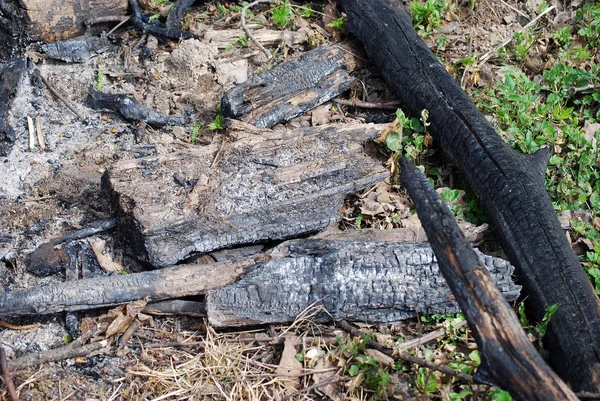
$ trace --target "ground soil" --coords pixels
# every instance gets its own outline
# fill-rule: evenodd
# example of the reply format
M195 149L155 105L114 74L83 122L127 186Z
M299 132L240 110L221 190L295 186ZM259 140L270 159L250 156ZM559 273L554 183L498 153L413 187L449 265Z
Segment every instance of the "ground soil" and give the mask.
M26 257L39 245L89 222L112 216L111 207L101 189L101 175L117 161L152 154L164 154L210 143L218 133L201 129L193 145L191 139L194 123L206 125L216 117L216 108L224 89L269 66L261 54L245 48L219 49L213 44L191 39L178 43L146 35L126 26L114 32L113 46L110 50L83 63L71 64L49 59L37 61L37 68L87 120L81 121L43 86L25 78L8 118L18 135L12 154L0 159L0 255L6 262L0 264L0 284L5 292L61 280L60 276L36 277L26 272ZM162 366L183 361L202 350L182 351L161 349L143 351L143 343L157 340L178 341L194 339L206 331L200 318L157 318L153 327L147 326L140 331L127 352L47 364L17 372L14 379L23 399L150 399L165 391L174 391L166 378L156 379L155 388L149 388L148 374ZM540 2L529 0L523 3L477 0L473 10L466 4L459 4L444 17L444 24L427 42L451 68L467 57L479 57L493 51L533 16ZM142 103L166 114L188 115L192 122L186 127L154 128L124 120L118 114L91 110L84 100L97 84L98 70L103 73L103 91L131 95ZM67 333L64 314L23 319L11 323L22 325L39 323L39 327L23 330L0 329L0 343L10 359L30 353L59 347ZM363 81L347 95L372 102L393 100L393 95L374 70L368 67L356 73ZM214 3L196 5L195 13L207 13L210 18L190 23L190 29L197 31L239 29L239 18L218 16ZM485 85L495 78L499 67L489 61L478 72L479 80L468 80L474 72L455 68L456 77L469 89L475 85ZM26 117L40 115L48 150L29 149ZM380 117L382 113L366 112L349 107L328 115L330 119L342 120ZM109 236L112 254L126 269L137 266L124 247ZM297 56L311 47L308 42L290 47L282 42L277 53L277 62ZM292 327L291 332L326 335L334 333L334 327L310 325ZM282 345L260 349L261 363L278 364ZM219 381L206 385L206 399L230 398L219 391ZM398 324L393 330L415 336L414 322ZM284 328L259 328L265 337L273 337L283 332ZM287 124L294 126L311 124L307 114ZM437 49L436 40L440 35L450 38L444 49ZM222 346L234 336L221 334ZM1 399L9 399L5 390L0 390ZM301 386L310 386L309 380L302 380ZM319 17L312 23L323 25ZM181 389L193 385L179 383ZM319 31L328 39L322 26Z

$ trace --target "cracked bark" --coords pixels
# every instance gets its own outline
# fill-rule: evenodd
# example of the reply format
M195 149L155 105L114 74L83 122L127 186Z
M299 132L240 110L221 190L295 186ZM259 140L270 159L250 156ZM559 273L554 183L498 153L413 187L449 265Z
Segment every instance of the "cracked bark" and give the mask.
M528 310L534 321L540 321L546 309L553 304L559 304L558 310L550 322L546 340L552 366L560 376L577 390L600 391L600 302L562 231L548 195L544 187L544 177L549 150L543 149L532 155L519 154L508 147L490 124L430 51L414 30L409 16L401 10L390 7L381 1L342 0L338 2L347 14L347 28L362 41L369 56L412 113L419 115L424 108L429 111L431 133L452 161L462 172L482 202L493 223L495 232L510 260L517 267L517 273L527 295Z

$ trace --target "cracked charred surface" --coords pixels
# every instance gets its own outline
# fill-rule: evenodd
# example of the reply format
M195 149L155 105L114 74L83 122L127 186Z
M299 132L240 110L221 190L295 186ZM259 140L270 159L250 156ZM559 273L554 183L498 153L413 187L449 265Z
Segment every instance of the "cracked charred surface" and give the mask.
M224 117L235 118L261 128L269 128L279 123L284 122L334 98L348 89L356 80L348 74L354 67L354 57L339 46L330 45L320 47L305 54L298 59L281 63L265 73L259 74L227 91L221 103Z
M239 326L293 321L299 315L308 308L322 306L325 310L315 317L322 320L347 319L375 322L392 322L413 317L418 313L424 314L441 313L456 313L460 311L451 292L440 273L433 251L427 243L395 242L393 233L388 233L387 242L336 240L294 240L283 243L271 252L272 259L254 269L239 281L228 286L210 291L207 296L207 311L210 323L215 326ZM505 297L514 301L519 295L520 287L514 284L511 277L514 268L507 262L499 258L488 256L478 252L479 260L488 270Z
M230 135L238 139L230 143L221 143L225 138L198 150L165 156L151 157L117 163L103 179L105 186L116 202L121 214L120 225L139 256L158 267L168 266L199 252L206 252L239 244L284 239L316 231L339 219L338 209L342 206L345 195L357 192L386 178L389 174L382 164L364 153L363 142L378 136L383 126L374 125L332 125L315 128L278 131L262 130L242 124L240 130L230 129Z
M403 11L386 5L382 0L369 1L343 0L340 5L348 15L347 28L360 39L371 59L410 110L418 116L423 109L429 110L431 133L452 161L462 172L484 205L494 225L496 234L509 258L516 267L521 282L528 297L528 307L534 319L540 321L549 305L559 304L558 310L550 322L546 340L550 353L551 364L563 379L571 384L576 391L600 391L600 302L561 229L560 225L544 187L544 177L549 150L544 149L533 155L518 154L506 145L491 125L448 73L413 29L410 17Z

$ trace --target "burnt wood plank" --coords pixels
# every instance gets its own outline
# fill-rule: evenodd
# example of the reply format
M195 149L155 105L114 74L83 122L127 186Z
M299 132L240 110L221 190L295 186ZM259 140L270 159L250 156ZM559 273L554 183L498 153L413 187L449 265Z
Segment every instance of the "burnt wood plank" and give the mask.
M353 57L340 46L327 45L303 54L299 59L284 62L261 74L257 75L227 91L222 100L221 107L224 117L234 118L261 128L269 128L279 123L287 121L335 97L348 89L356 80L347 73L353 68Z
M379 135L382 125L334 125L296 130L270 131L251 127L237 129L238 123L230 131L230 136L238 139L221 145L219 138L214 144L185 153L119 162L103 177L107 190L115 200L120 211L120 229L134 246L138 256L158 267L171 265L193 254L259 241L280 240L320 230L339 218L338 210L343 204L344 197L381 181L389 175L383 164L364 154L363 142Z
M287 241L281 244L270 253L271 259L255 268L239 281L226 287L210 290L207 296L207 314L212 325L224 327L287 322L292 321L308 307L322 307L326 310L313 317L318 320L347 319L375 322L389 322L414 317L416 313L422 314L459 312L453 296L440 273L431 247L426 243L395 242L393 230L389 230L386 242L308 239ZM487 268L506 298L514 301L519 295L520 287L514 284L511 277L513 268L507 261L478 253L480 263Z
M600 302L561 228L544 185L544 176L550 149L543 149L533 155L519 154L507 146L489 123L415 32L410 18L404 11L389 6L381 0L341 0L339 3L347 14L347 28L362 41L369 56L406 106L417 116L426 108L430 117L430 131L452 161L462 172L482 202L493 224L495 232L510 260L517 267L517 273L527 295L528 312L534 321L540 321L549 305L559 304L558 310L550 322L545 341L550 353L551 364L560 376L577 390L600 391Z
M456 223L452 214L421 172L404 157L400 162L402 183L408 190L414 202L418 214L439 264L439 268L463 313L473 333L481 355L481 363L477 370L475 377L476 382L492 384L508 390L515 399L544 401L557 400L577 400L575 394L550 368L529 340L515 313L506 301L486 270L481 264L479 256L473 249Z

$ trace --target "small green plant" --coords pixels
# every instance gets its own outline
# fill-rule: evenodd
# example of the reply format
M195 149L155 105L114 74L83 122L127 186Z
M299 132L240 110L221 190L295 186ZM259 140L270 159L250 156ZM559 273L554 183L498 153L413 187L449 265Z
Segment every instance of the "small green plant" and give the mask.
M510 394L506 391L499 389L497 390L496 390L490 394L490 400L495 401L511 401L513 400Z
M197 136L199 132L202 127L202 123L198 123L194 125L190 138L190 142L191 144L195 144L197 140Z
M99 92L101 92L103 88L103 73L100 69L99 71L98 69L96 79L96 84L94 88L94 91Z
M284 28L288 26L291 22L293 18L294 14L293 10L288 0L284 0L280 5L271 9L271 17L273 22L276 27L280 28Z
M248 38L246 36L242 35L243 36L239 36L230 43L225 49L225 51L231 50L233 47L248 48L249 46Z
M159 12L157 12L153 14L148 18L149 23L150 22L151 22L160 18L161 17L161 13Z
M221 113L221 104L218 104L216 108L217 114L217 115L213 121L208 124L207 128L210 130L220 130L224 129L224 119Z
M344 30L344 22L343 17L340 17L328 24L326 25L328 26L343 32Z
M224 16L228 13L228 8L221 4L217 6L217 11L219 15Z
M421 119L415 118L408 118L401 109L397 109L396 115L398 126L398 130L387 135L386 140L386 145L389 150L397 154L401 154L415 161L425 154L424 143L424 139L425 127L428 125L426 111L422 114Z
M444 0L427 0L423 3L416 1L413 2L410 7L414 27L420 34L426 36L431 34L442 25L444 14L451 7L451 3Z
M338 343L339 349L346 361L346 373L353 377L361 376L363 380L361 384L363 388L373 391L381 396L386 396L390 393L391 379L390 371L394 370L395 366L391 366L381 367L377 361L372 357L366 354L366 344L370 341L370 336L366 335L363 339L344 340L338 336Z
M543 353L543 339L547 331L548 325L553 315L555 314L559 307L559 305L557 304L552 305L547 308L541 322L534 326L530 325L530 324L525 311L525 305L523 301L518 307L518 315L521 323L527 333L531 336L536 339L536 343L539 350Z

